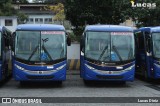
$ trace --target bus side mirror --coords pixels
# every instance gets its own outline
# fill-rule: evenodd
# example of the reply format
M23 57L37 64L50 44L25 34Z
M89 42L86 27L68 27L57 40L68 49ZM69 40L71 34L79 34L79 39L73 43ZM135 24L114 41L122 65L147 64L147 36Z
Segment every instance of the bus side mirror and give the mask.
M84 33L83 33L81 38L80 45L80 49L83 53L84 51L85 40L84 37Z
M12 35L15 35L15 32L13 32Z
M84 46L84 42L82 37L80 43L80 49L83 53L84 49L83 51Z
M71 46L71 39L68 35L67 40L67 45L70 46Z
M71 38L69 37L69 33L66 32L67 41L67 45L70 46L71 46Z

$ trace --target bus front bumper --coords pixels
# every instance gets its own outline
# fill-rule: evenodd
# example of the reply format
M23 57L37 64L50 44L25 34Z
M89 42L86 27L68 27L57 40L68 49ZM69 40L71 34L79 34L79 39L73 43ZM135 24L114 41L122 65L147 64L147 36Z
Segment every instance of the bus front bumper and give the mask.
M24 71L19 69L15 67L14 72L14 76L15 80L20 81L62 81L66 80L66 64L62 69L56 70L49 70L33 71L34 70L30 71L32 70Z
M86 80L95 80L110 81L132 81L134 80L135 70L135 66L133 66L130 70L126 71L121 71L123 72L119 71L120 72L116 71L114 72L116 73L112 73L115 71L110 72L112 71L106 71L100 70L90 69L87 67L85 67L84 73L84 77L82 77Z

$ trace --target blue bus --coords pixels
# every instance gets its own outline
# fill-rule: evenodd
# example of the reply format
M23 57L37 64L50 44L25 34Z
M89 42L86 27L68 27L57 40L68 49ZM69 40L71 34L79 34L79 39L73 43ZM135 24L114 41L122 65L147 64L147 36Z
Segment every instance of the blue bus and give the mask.
M7 27L1 26L0 27L0 81L2 81L6 79L13 74L12 73L11 69L9 69L9 60L10 62L11 64L11 57L10 59L11 55L10 48L11 35L11 31L6 28Z
M136 74L139 75L143 76L147 79L159 79L160 77L160 26L156 26L158 27L143 27L134 31L135 35L136 43Z
M85 83L87 83L91 80L104 81L116 81L124 83L127 81L132 81L134 80L135 66L135 42L134 38L133 29L130 27L121 26L115 25L88 25L90 26L86 26L85 30L82 36L80 50L80 74L81 78L83 78Z
M13 75L15 80L20 81L20 84L25 82L32 81L57 81L61 82L65 80L66 80L66 74L67 54L67 43L70 47L71 41L70 43L70 39L66 34L65 29L62 25L42 24L34 24L36 25L30 24L23 24L17 26L16 30L13 35L14 37L14 50L13 57Z

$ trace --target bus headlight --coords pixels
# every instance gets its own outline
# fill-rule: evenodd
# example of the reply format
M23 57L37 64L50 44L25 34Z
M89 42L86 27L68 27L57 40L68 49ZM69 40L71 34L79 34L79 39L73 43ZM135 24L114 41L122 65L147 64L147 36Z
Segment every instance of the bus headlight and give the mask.
M25 69L16 64L14 65L19 69L24 71Z
M67 64L65 64L57 68L56 69L56 70L60 70L64 68L66 65Z
M123 70L117 70L113 71L109 70L98 70L86 64L85 65L85 66L95 72L102 74L118 74L132 70L135 66L136 65L133 65Z
M134 65L131 66L123 70L123 72L129 71L134 67L136 66Z
M26 71L30 71L23 68L16 64L15 65L16 67L21 70ZM61 66L55 69L57 70L57 71L62 69L67 65L65 64ZM52 70L51 69L51 71L52 71Z
M88 66L86 67L92 70L94 70L96 69L86 64L84 65Z

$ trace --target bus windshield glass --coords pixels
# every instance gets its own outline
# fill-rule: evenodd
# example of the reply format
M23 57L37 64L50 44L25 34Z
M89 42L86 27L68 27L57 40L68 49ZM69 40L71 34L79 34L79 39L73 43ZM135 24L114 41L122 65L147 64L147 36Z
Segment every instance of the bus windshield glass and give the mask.
M16 34L16 51L15 49L16 58L17 58L29 61L51 61L63 58L65 58L66 54L65 34L64 31L17 31Z
M99 61L104 61L108 62L112 61L113 62L124 61L134 59L134 36L132 32L86 32L85 50L85 57L91 59Z
M153 44L153 53L154 57L159 58L160 58L160 45L159 47L160 43L160 33L154 33L152 34Z

